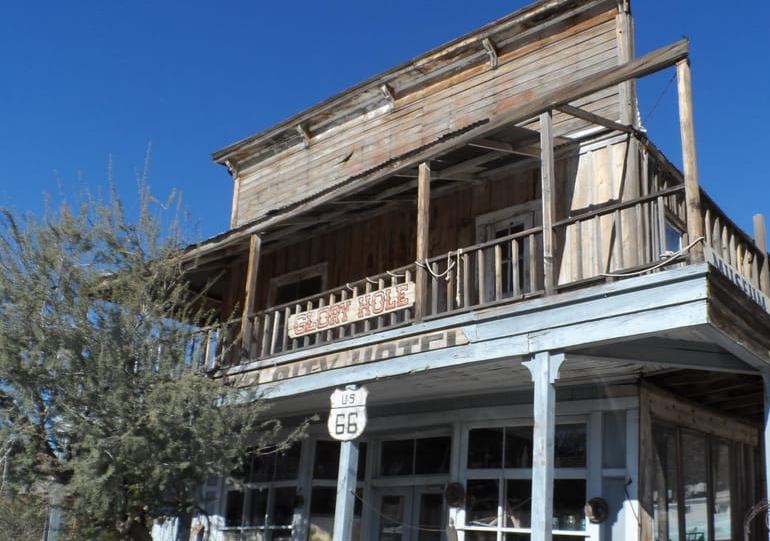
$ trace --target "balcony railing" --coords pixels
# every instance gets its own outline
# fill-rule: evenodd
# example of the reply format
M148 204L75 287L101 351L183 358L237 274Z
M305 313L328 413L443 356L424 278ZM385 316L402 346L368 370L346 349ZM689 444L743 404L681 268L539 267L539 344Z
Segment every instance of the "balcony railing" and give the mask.
M266 358L409 324L415 320L415 307L411 305L373 317L345 322L314 332L290 333L291 318L361 296L414 282L418 265L428 269L423 312L426 319L523 300L544 294L543 227L534 228L464 248L340 286L322 293L250 314L244 326L240 317L223 325L199 330L191 341L190 356L198 365L210 367ZM676 185L630 200L583 212L554 223L553 230L557 251L554 255L558 275L554 277L556 292L590 286L599 281L607 281L648 272L656 272L673 263L684 263L686 254L676 251L687 243L683 186ZM706 243L755 286L759 288L759 274L766 256L705 194L702 201ZM682 235L680 246L671 246L667 236L672 231Z

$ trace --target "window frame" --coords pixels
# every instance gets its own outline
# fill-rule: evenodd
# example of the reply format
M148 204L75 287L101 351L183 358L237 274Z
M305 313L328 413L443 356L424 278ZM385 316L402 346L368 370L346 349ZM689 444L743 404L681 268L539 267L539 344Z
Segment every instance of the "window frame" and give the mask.
M294 283L317 276L321 276L321 289L320 293L328 289L328 262L320 263L304 267L300 269L282 274L271 278L269 283L267 307L274 307L277 294L279 288Z

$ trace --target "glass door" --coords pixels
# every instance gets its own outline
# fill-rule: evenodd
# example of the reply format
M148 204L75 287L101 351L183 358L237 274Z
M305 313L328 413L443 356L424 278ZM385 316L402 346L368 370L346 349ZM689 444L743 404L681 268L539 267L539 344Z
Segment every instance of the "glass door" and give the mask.
M378 509L379 518L378 541L443 541L445 537L445 510L443 493L440 487L400 487L382 489Z

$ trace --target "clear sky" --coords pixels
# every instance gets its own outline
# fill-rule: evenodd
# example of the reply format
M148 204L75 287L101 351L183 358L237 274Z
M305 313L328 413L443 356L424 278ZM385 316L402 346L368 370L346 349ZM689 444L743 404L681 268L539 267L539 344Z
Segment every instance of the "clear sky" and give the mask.
M46 192L55 202L88 188L94 192L107 187L108 160L112 157L115 184L126 199L136 201L137 174L142 170L146 148L151 143L150 185L159 197L179 189L201 237L227 229L232 185L225 169L212 163L210 153L267 127L350 86L527 4L519 0L470 2L457 0L368 2L349 0L275 2L234 0L170 2L85 0L74 2L42 1L3 3L0 16L0 204L40 214ZM691 40L695 118L701 183L733 219L751 235L751 215L762 211L770 221L769 142L770 54L770 2L735 3L695 0L638 0L631 5L635 17L637 54L642 54L687 35ZM652 138L677 165L681 163L675 89L672 69L643 81L640 87L641 113Z

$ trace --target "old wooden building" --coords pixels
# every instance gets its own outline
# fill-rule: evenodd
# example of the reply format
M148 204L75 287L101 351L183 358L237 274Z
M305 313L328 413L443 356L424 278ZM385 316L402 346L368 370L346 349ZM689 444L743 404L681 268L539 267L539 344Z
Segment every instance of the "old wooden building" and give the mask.
M328 412L331 391L353 383L368 388L368 425L358 441L357 474L346 482L356 493L338 495L340 444L331 439L323 422L288 453L254 461L241 486L217 479L203 489L209 497L212 540L329 540L341 501L353 516L352 538L373 541L657 540L698 541L743 539L743 517L766 493L765 417L770 369L770 284L763 218L756 216L753 236L741 230L699 186L687 41L682 41L636 56L629 7L626 0L542 0L362 83L279 124L213 154L233 177L231 230L188 249L189 275L193 285L213 284L206 296L219 309L224 327L201 330L194 352L244 397L263 395L286 422ZM684 170L680 171L658 150L639 123L634 81L663 69L676 70Z

